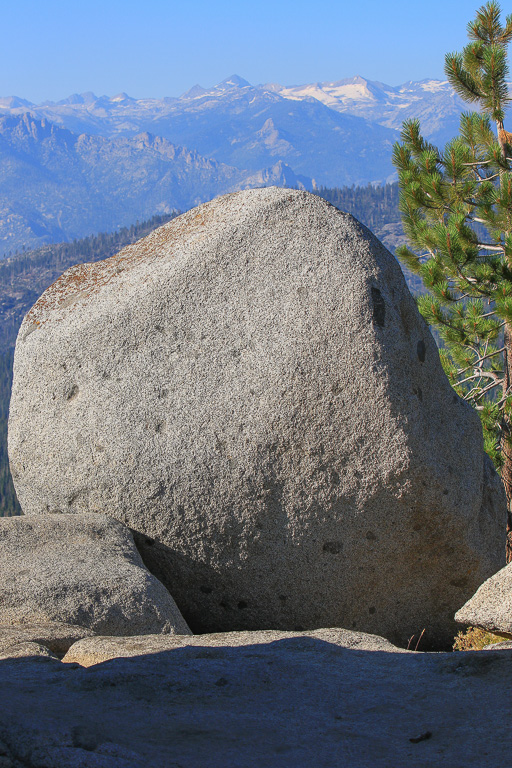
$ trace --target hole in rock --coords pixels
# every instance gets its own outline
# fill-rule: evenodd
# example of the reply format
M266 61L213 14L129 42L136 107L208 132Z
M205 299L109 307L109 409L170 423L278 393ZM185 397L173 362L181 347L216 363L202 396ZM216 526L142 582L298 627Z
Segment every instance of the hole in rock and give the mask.
M385 302L379 289L375 287L371 287L371 295L373 306L373 319L374 323L380 327L384 327L385 323Z
M417 355L420 362L424 362L425 361L426 353L426 348L425 343L423 340L419 340L417 344Z
M78 386L75 383L68 391L66 395L66 398L68 401L74 398L78 394L79 390Z
M332 554L338 554L342 552L343 548L343 543L338 541L334 541L330 542L325 542L323 546L323 551Z

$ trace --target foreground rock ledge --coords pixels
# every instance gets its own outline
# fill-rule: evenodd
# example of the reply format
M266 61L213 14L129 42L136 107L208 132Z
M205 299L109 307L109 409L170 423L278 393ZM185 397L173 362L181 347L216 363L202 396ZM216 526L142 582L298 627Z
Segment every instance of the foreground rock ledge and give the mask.
M62 660L66 663L77 663L86 667L116 658L134 657L151 654L156 654L187 646L202 647L236 647L267 644L273 642L303 638L307 645L310 639L328 642L334 645L347 648L370 651L401 651L385 639L377 636L334 628L321 629L306 633L281 632L273 630L253 632L239 632L219 633L190 636L178 636L147 635L135 637L104 637L100 636L81 639L72 645Z
M350 766L361 768L480 768L493 765L509 766L512 741L509 724L511 716L512 651L426 654L397 651L378 638L367 638L365 642L383 645L381 650L364 651L364 637L341 630L324 630L300 636L280 636L275 633L247 633L243 643L225 640L183 638L188 645L156 652L149 637L148 653L129 658L116 658L86 668L45 658L0 661L0 754L14 766L108 768L227 768L328 768Z
M272 628L286 630L339 626L380 634L402 645L426 627L424 642L437 647L449 644L456 630L452 615L504 561L505 501L500 481L483 452L479 416L454 394L441 368L436 346L409 292L397 262L365 227L312 194L272 188L228 195L194 209L107 261L71 268L48 289L25 318L17 340L9 428L9 454L15 486L24 512L106 512L132 528L145 564L165 584L194 632Z

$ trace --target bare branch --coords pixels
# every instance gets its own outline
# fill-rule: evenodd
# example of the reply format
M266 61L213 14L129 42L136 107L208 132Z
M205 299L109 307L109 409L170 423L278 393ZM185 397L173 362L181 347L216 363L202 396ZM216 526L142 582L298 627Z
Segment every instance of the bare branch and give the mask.
M505 392L500 400L497 404L500 410L502 410L506 400L512 390L512 385L510 385Z
M504 246L495 246L491 244L478 242L476 244L480 249L485 250L500 252L504 252Z
M468 382L483 378L489 379L495 382L492 386L496 385L502 381L502 376L501 376L492 372L480 371L479 372L460 381L457 381L457 385L460 386Z
M477 183L483 182L485 181L489 181L500 177L499 173L488 176L480 176L479 174L479 180L478 178Z
M501 385L501 381L497 381L494 383L490 384L486 387L482 389L478 395L474 395L471 399L472 399L476 402L477 402L483 398L487 393L496 388L496 387ZM469 397L465 398L469 400Z

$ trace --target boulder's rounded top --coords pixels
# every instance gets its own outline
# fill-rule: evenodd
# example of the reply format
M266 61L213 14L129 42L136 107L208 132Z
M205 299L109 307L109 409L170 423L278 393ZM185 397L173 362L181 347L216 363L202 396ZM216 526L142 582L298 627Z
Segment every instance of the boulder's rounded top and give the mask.
M191 254L199 247L202 253L220 240L226 242L237 232L241 236L243 232L268 234L268 248L279 247L279 222L285 230L292 221L295 234L302 232L308 241L314 231L335 234L342 239L355 237L372 243L372 251L378 250L392 257L372 233L349 214L340 211L322 198L305 191L272 187L266 187L227 194L194 208L155 230L146 237L127 247L111 257L99 262L79 264L67 270L44 292L25 317L20 335L24 339L48 320L54 311L72 307L78 301L85 302L104 286L117 287L125 283L129 273L138 267L146 268L156 261L171 260Z

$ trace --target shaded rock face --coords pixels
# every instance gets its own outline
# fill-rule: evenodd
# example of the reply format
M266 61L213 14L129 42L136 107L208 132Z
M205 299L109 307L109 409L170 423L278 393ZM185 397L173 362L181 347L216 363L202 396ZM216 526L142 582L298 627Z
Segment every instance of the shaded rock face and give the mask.
M26 516L0 519L0 624L18 624L25 621L27 632L34 623L60 622L77 625L102 633L114 635L131 635L149 632L177 632L187 635L190 631L166 588L146 569L135 547L130 531L117 521L104 515L86 513L77 515ZM44 638L37 635L20 638L45 644ZM82 629L81 637L89 634ZM50 634L53 625L47 625Z
M136 657L126 658L139 638L121 638L109 645L104 637L88 652L80 640L75 657L89 668L45 658L0 660L0 755L16 768L190 768L345 768L478 768L510 765L510 732L512 669L512 651L452 653L426 653L398 652L381 640L331 629L294 637L276 633L267 638L247 633L245 638L188 638L186 647L157 647L152 636L146 636ZM66 658L73 659L73 645Z
M425 627L425 638L432 648L448 642L455 632L453 613L504 561L505 498L500 482L483 453L480 422L475 412L454 394L441 368L435 344L412 299L397 262L364 226L309 193L271 188L228 195L192 210L105 262L71 268L47 290L25 318L17 340L9 428L10 462L18 496L25 513L105 511L131 527L145 563L170 590L194 632L269 628L291 630L336 626L380 634L401 645Z

